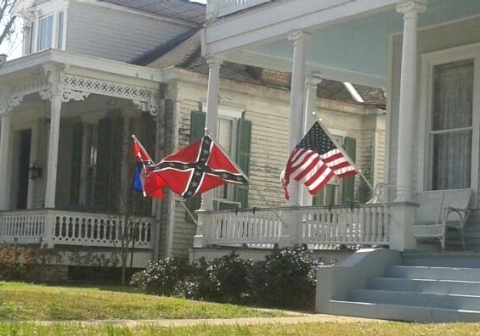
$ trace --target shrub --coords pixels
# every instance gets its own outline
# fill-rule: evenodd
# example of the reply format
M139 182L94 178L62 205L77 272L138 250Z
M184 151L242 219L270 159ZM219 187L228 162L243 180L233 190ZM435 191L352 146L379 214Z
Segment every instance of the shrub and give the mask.
M249 276L252 303L264 306L282 308L308 308L313 307L315 297L316 275L316 268L319 263L314 260L312 252L305 248L288 248L274 250L272 254L266 257L265 260L255 263Z
M50 272L55 262L58 263L61 259L58 253L50 249L38 247L32 247L13 245L5 245L0 248L0 279L7 280L37 282L56 282L60 281L60 277L56 277Z
M167 296L175 294L178 284L190 274L193 266L190 266L186 259L172 258L168 258L154 262L149 262L144 270L134 274L132 277L131 284L146 293Z
M196 280L198 284L196 296L201 299L211 301L233 303L240 303L245 301L249 291L249 285L247 275L252 263L248 261L241 259L237 253L233 252L229 254L213 260L209 262L201 261L197 271Z
M281 308L312 308L315 298L316 268L319 263L314 261L312 252L304 248L287 248L274 251L271 255L260 261L242 260L236 252L208 261L201 259L197 265L189 265L185 259L169 259L161 260L155 263L148 263L144 270L133 275L131 284L146 293L169 296L173 295L193 299L219 302L238 303Z

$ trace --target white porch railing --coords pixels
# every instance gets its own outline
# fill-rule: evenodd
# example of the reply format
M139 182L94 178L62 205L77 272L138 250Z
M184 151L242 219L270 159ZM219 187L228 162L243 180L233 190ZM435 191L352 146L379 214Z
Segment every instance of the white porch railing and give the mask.
M45 244L51 247L55 245L69 245L106 247L121 246L123 235L135 234L135 248L152 249L152 238L153 218L145 217L134 219L139 222L134 232L134 228L125 224L121 216L115 215L49 210L25 210L23 211L12 211L0 213L0 242L24 244L38 243Z
M206 14L207 20L212 20L235 13L240 11L266 3L273 1L271 0L208 0Z
M208 212L199 212L200 231L197 236L202 235L202 245L276 244L289 245L302 244L335 245L339 244L350 245L389 245L391 215L386 205L376 204L351 207L347 206L287 208L263 209L233 212L228 211Z

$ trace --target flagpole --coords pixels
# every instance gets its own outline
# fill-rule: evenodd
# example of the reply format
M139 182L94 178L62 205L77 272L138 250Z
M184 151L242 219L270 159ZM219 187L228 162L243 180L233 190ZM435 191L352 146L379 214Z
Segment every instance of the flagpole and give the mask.
M352 161L349 155L344 151L342 146L338 144L327 129L323 124L322 119L318 117L316 112L313 112L313 114L316 118L316 122L318 122L323 131L324 131L337 148L343 155L354 169L357 171L360 176L371 190L372 191L375 189L365 176L361 170L357 168L356 164Z
M145 153L147 153L145 149L138 140L135 135L132 134L132 137L135 142L142 148ZM145 178L146 176L146 171L147 173L146 166L144 160L141 160L143 167L143 168L145 172ZM142 186L142 193L144 198L146 198L147 197L146 192L144 186Z

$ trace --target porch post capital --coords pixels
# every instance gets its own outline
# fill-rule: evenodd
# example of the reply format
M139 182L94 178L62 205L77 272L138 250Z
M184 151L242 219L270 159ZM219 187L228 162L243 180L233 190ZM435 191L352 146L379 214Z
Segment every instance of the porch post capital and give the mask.
M322 83L323 79L318 73L311 73L306 76L306 81L305 79L306 84L306 88L307 90L312 89L316 89L318 85Z
M401 14L404 14L404 19L414 19L418 18L418 15L425 12L426 10L427 4L427 0L416 0L412 1L403 1L397 5L396 11Z
M203 58L205 58L207 65L208 63L209 68L219 68L223 63L223 58L217 55L207 55Z
M293 42L295 46L295 44L301 41L307 41L310 37L311 36L309 33L299 30L300 31L295 31L289 34L287 37L288 40Z

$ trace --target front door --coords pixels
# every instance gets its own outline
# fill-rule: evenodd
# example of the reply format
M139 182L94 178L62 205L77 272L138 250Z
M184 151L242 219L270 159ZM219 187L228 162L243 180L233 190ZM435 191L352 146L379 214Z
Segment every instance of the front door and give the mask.
M16 203L16 209L26 209L27 207L28 194L29 174L31 143L32 133L30 129L20 131L19 157L18 182L18 187Z

